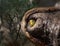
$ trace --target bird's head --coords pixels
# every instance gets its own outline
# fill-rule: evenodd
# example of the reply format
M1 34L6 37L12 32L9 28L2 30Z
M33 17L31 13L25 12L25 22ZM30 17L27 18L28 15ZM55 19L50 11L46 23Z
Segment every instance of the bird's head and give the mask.
M46 7L44 8L34 8L30 10L25 13L23 18L22 19L21 24L21 28L25 36L34 43L38 46L56 46L54 45L58 46L59 45L58 40L59 38L59 42L60 41L59 37L60 39L59 34L60 36L59 31L60 33L59 29L60 31L60 10L53 7Z

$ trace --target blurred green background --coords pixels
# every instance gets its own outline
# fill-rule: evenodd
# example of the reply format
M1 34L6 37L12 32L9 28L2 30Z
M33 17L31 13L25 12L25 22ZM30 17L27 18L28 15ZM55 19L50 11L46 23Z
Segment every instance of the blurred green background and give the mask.
M23 34L20 29L20 22L25 12L30 9L36 7L46 7L53 6L58 2L60 1L60 0L0 0L0 46L35 46L30 42L29 42L25 36Z

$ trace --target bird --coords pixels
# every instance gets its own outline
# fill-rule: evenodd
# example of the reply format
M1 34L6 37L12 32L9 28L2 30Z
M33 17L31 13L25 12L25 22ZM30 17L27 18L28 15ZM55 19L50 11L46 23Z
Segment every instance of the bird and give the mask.
M33 8L27 11L24 15L21 21L21 29L23 33L27 38L29 40L34 44L36 45L34 46L60 46L60 9L55 7L36 7L38 8Z

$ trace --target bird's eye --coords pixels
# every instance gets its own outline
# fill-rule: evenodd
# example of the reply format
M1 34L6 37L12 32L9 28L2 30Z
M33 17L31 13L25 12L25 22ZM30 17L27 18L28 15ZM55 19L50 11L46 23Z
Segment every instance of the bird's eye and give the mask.
M35 22L34 18L33 20L32 18L30 21L29 19L28 25L32 27L33 25L34 27Z

